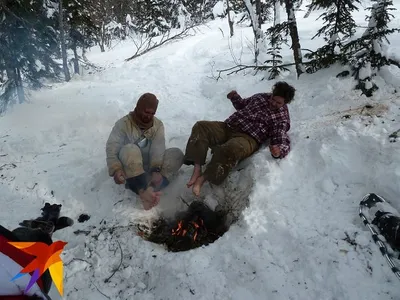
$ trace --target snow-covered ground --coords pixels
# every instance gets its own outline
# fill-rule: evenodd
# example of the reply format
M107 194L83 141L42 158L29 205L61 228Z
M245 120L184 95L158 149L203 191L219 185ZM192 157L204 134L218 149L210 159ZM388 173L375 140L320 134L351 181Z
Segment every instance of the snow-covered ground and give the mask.
M226 95L233 88L243 96L269 90L274 82L260 81L262 74L256 76L237 74L215 81L211 69L233 66L231 51L246 64L250 64L252 54L246 43L253 40L250 27L235 27L235 37L229 41L227 20L216 20L205 26L196 35L161 48L129 62L123 61L135 51L132 43L122 41L111 51L101 54L96 47L87 54L92 63L106 67L102 72L73 78L71 82L61 84L33 93L29 103L16 106L0 119L0 193L2 197L1 224L9 229L17 227L21 220L39 216L41 208L45 202L62 203L62 213L76 220L81 213L90 214L90 220L56 233L53 238L68 242L62 257L65 264L64 299L139 299L143 300L190 299L325 299L400 299L400 292L397 281L358 215L358 205L363 195L370 192L382 194L400 211L400 141L391 144L387 135L400 128L400 97L392 92L400 87L400 72L393 67L391 81L395 86L384 85L379 79L381 88L373 98L367 98L352 90L353 80L335 78L341 68L337 67L310 75L304 73L298 81L293 73L281 77L298 89L294 102L290 105L292 150L288 157L280 161L273 160L265 148L253 157L244 171L234 173L220 190L228 200L233 186L239 185L243 188L236 198L249 196L250 206L243 211L241 220L233 225L225 235L209 246L186 252L168 253L162 246L145 241L135 233L133 224L156 218L162 212L172 213L183 207L177 196L182 194L190 200L190 191L184 186L192 170L183 166L181 175L166 192L159 207L147 212L142 209L134 194L115 184L107 173L105 161L105 143L114 122L134 107L137 98L144 92L153 92L161 99L157 114L166 124L167 146L184 148L192 126L198 120L223 120L234 111ZM302 19L303 11L297 16L302 48L316 49L321 40L311 40L321 22L315 20L319 13L314 11L307 19ZM397 54L400 50L400 37L392 36L390 51ZM215 204L215 195L206 186L207 202ZM395 11L396 18L391 26L400 26L400 13ZM364 22L364 10L356 14L358 22ZM285 60L291 60L291 50L285 49ZM91 231L87 234L74 234L76 230ZM52 298L59 299L57 292L53 287ZM367 104L373 105L372 109L362 108ZM118 266L118 271L105 283Z

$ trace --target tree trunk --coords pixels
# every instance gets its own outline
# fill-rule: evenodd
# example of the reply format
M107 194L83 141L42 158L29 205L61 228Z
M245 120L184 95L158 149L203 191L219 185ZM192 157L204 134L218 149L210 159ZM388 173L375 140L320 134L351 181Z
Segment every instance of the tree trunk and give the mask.
M105 25L103 21L101 27L100 31L99 46L101 50L101 52L105 52Z
M77 51L77 45L75 39L72 46L74 54L74 72L75 74L79 74L79 57Z
M255 1L256 15L258 19L258 28L262 29L261 28L262 24L263 23L262 18L261 3L261 0L253 0Z
M25 96L23 86L20 69L18 68L17 67L15 74L16 81L17 93L20 105L21 104L25 102Z
M245 5L250 17L252 25L253 32L255 37L255 65L259 65L260 55L262 52L264 57L266 50L265 39L263 31L261 29L260 15L261 11L261 0L254 0L254 4L249 0L244 0ZM265 59L261 58L261 63L264 63Z
M296 68L297 76L298 77L304 72L303 69L302 57L301 48L300 44L299 37L295 15L293 3L293 0L285 0L285 5L288 18L288 22L290 34L292 42L292 46L291 46L293 53Z
M16 93L20 104L25 102L25 97L21 74L18 65L19 65L17 59L13 56L9 56L7 62L5 59L5 68L8 80L10 80L14 85L15 89L16 90L11 93L12 94ZM8 36L8 44L10 48L11 50L16 42L14 38L10 36ZM10 101L10 99L7 100Z
M65 79L67 82L71 79L68 67L67 55L66 46L63 17L64 16L63 11L63 1L59 0L59 17L60 35L61 51L62 55L63 65L63 69L65 77Z
M18 98L18 102L21 104L25 102L25 97L22 82L22 80L19 69L15 67L10 67L6 69L7 76L10 81L13 86L14 84L15 90L12 92L13 96L15 92Z
M227 5L227 9L228 21L230 32L230 34L231 38L234 34L233 21L232 22L230 13L231 11L229 3L230 0L226 0Z
M281 5L279 0L275 0L274 5L274 26L278 25L281 22L280 17L280 9Z
M88 60L86 56L86 48L85 43L82 47L82 57L83 61L87 62Z

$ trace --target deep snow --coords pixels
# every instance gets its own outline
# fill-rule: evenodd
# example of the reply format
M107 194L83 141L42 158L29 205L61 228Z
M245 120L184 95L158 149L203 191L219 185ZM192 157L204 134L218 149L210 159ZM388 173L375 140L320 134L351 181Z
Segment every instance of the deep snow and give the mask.
M72 81L33 93L30 102L14 107L0 121L0 189L3 201L0 217L2 225L10 229L16 227L21 220L38 216L45 201L63 204L63 214L76 219L82 213L89 213L91 220L56 233L54 237L68 242L62 257L65 264L64 299L314 299L400 299L398 283L358 215L358 204L365 193L374 192L383 195L400 211L400 141L390 144L388 135L400 127L400 97L392 91L400 88L399 71L392 67L391 86L379 81L381 88L373 98L367 98L352 89L353 81L334 77L342 70L336 67L296 79L294 73L282 77L297 88L296 100L289 107L292 120L292 151L286 159L275 162L264 148L252 157L244 171L233 173L225 185L212 191L208 186L203 190L207 202L215 206L217 199L242 199L249 195L249 206L225 235L212 245L183 253L169 253L160 246L145 241L136 235L133 224L152 220L162 212L171 213L184 207L177 196L181 195L188 201L194 200L185 184L191 169L183 166L181 176L174 182L158 208L144 212L133 194L114 184L107 174L105 163L105 143L114 122L134 107L136 99L144 92L154 92L160 99L158 114L166 126L167 146L184 148L192 126L196 120L223 120L235 110L225 96L233 88L243 96L269 90L274 82L260 80L262 76L235 74L215 82L212 70L233 66L230 48L246 64L250 64L252 55L246 44L253 39L251 27L235 27L235 37L229 42L227 20L217 20L201 28L201 32L182 41L171 44L129 62L123 60L133 54L133 43L121 42L111 51L101 54L96 47L87 55L92 62L105 67L104 71L90 75L74 77ZM315 20L319 13L315 11L305 20L301 11L297 16L302 48L316 48L320 40L310 40L321 22ZM394 54L400 50L400 37L392 37L389 51ZM122 249L122 265L108 283L104 282L120 264L120 245ZM291 49L285 49L284 61L291 60ZM356 14L358 22L364 22L365 11ZM393 26L399 26L400 13L396 11ZM92 231L87 235L73 233L77 230ZM53 288L51 296L58 300L57 291ZM373 105L373 109L362 108L367 104ZM232 194L238 184L241 191Z

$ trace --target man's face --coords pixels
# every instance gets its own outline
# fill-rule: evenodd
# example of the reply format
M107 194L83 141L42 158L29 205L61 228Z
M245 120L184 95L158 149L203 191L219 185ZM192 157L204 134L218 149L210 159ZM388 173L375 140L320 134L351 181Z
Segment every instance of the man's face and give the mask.
M140 117L141 119L144 123L149 123L153 118L156 112L156 110L151 108L146 108L144 111L143 110Z
M283 97L279 96L272 96L271 100L270 101L270 109L275 110L277 110L281 108L285 103L285 99Z

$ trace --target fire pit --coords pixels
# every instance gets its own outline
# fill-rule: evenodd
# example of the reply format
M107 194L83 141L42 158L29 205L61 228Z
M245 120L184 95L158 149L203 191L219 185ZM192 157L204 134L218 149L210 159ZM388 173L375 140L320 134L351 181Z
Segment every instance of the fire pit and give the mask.
M189 206L187 210L177 214L173 220L169 220L161 218L154 222L150 228L139 228L139 234L145 239L152 242L165 245L169 251L174 252L185 251L206 245L212 243L224 234L227 230L225 223L226 219L226 214L222 211L213 212L207 205L200 201L194 201Z

